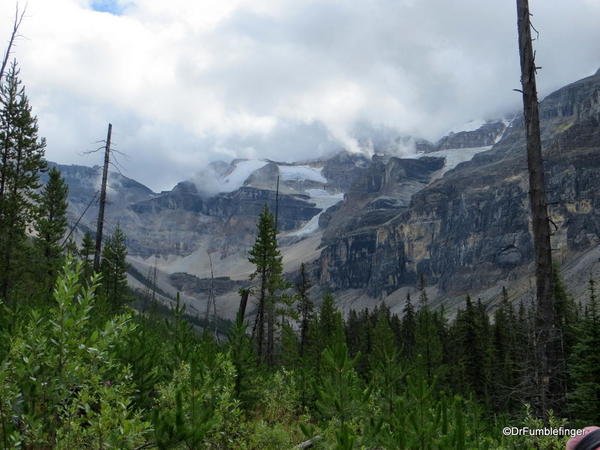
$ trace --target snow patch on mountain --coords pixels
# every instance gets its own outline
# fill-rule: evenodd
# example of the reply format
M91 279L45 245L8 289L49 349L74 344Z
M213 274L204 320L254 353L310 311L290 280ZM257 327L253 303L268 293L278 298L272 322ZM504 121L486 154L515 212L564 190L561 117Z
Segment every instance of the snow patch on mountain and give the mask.
M263 160L240 160L234 162L235 165L232 171L223 178L221 182L221 188L220 192L231 192L236 190L243 186L244 183L253 172L260 169L268 164L268 162Z
M279 165L278 168L283 181L314 181L326 184L327 180L322 174L323 168L319 168L303 165Z
M512 123L513 122L505 118L503 119L502 120L502 124L503 122L505 128L504 129L496 138L494 144L498 143L504 136L504 135Z
M234 160L227 168L223 167L225 163L218 164L211 164L197 173L191 180L195 185L199 192L206 195L214 195L220 193L225 193L232 192L240 188L253 172L267 165L269 161L259 160Z
M448 134L455 134L461 132L470 132L475 131L485 125L486 121L481 119L477 119L475 120L471 120L466 123L460 125L453 128L448 131Z
M315 203L317 207L321 209L321 211L310 219L303 227L293 232L287 234L287 236L303 237L318 231L319 227L319 218L322 213L332 206L343 200L344 196L344 193L338 193L332 194L322 189L309 189L305 192L310 196L310 201Z
M455 149L446 149L420 155L421 156L445 158L445 164L438 174L436 178L438 178L448 171L454 168L459 164L463 162L469 161L473 158L475 154L490 150L493 146L486 146L482 147L467 148Z

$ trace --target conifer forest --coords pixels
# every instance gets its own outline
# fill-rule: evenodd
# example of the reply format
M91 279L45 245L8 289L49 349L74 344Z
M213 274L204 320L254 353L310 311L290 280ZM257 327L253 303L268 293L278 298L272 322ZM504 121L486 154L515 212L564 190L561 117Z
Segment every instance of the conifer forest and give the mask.
M213 166L216 179L182 182L170 191L155 192L115 170L112 159L121 156L116 141L127 142L117 124L99 144L104 166L92 169L52 163L41 112L47 99L25 85L31 59L20 59L20 34L29 34L23 3L3 10L11 16L12 28L0 30L9 37L0 74L0 448L5 449L463 449L565 449L572 435L561 431L600 425L600 287L595 263L599 260L600 71L538 101L536 81L545 74L536 65L536 37L527 0L511 3L512 32L518 102L515 116L449 134L434 143L410 138L416 156L404 157L373 144L372 154L346 152L311 160L289 154L279 159L245 157ZM124 15L130 10L98 10L93 14ZM215 183L214 192L202 191L200 181ZM516 430L560 430L535 434ZM90 2L114 5L127 2Z

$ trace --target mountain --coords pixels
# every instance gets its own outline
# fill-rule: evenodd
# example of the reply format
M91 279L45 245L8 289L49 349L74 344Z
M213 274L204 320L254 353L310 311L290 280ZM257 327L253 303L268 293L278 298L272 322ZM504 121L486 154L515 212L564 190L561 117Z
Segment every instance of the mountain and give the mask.
M528 183L523 119L517 117L504 132L496 144L474 155L471 161L461 163L413 195L408 208L396 208L397 214L384 223L365 228L359 233L330 233L336 237L322 254L319 263L320 281L336 288L366 291L371 298L383 299L390 305L399 307L407 290L414 288L417 277L423 275L431 290L432 297L451 306L467 293L481 297L485 302L493 303L503 285L507 286L514 298L532 297L531 282L533 249L529 228ZM600 162L600 73L567 86L548 96L541 104L542 136L548 184L550 211L555 230L552 242L556 257L570 286L578 293L600 256L599 197L595 194L600 187L598 172ZM351 300L360 303L362 295L359 291ZM361 276L357 279L355 267L362 267ZM439 143L445 145L453 139L452 135ZM483 141L475 140L472 145L479 145Z
M423 275L431 298L452 308L467 292L493 305L501 286L506 285L514 299L530 296L532 247L529 229L528 191L523 123L518 115L511 120L482 121L452 132L435 143L403 137L376 141L370 156L342 151L319 159L292 163L267 160L239 160L211 163L202 173L159 194L118 173L110 173L106 224L109 232L118 222L127 234L133 285L142 289L154 267L165 299L180 289L191 308L203 312L211 269L219 281L218 304L222 315L231 317L237 308L237 289L245 285L252 270L246 254L253 242L257 218L265 203L277 213L285 270L293 277L301 262L306 262L317 291L333 290L344 308L370 306L384 300L393 309L401 308L406 294L412 290ZM595 193L600 187L597 171L600 164L600 73L555 91L541 102L542 135L551 202L551 216L556 229L552 242L569 284L577 291L600 256L599 200ZM75 222L92 199L99 185L99 168L59 166L70 187L70 219ZM77 228L82 231L95 229L97 206L90 207ZM407 157L398 158L398 147L414 149ZM277 208L276 189L278 176L280 182Z

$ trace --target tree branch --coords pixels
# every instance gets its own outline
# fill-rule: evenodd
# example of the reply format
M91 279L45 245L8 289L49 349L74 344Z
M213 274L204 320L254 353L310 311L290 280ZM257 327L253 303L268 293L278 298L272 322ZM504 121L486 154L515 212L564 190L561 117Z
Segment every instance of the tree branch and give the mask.
M15 9L15 15L13 23L13 28L6 51L5 52L1 68L0 69L0 81L2 80L15 40L18 36L18 30L23 20L27 7L26 7L19 13L19 5L17 1Z

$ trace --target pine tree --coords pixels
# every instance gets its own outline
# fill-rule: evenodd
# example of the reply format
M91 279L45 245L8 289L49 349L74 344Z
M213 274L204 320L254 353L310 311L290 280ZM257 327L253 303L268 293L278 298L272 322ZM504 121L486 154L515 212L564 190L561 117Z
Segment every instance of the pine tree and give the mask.
M281 346L280 365L293 369L299 366L300 358L300 344L293 328L287 321L283 321L281 328Z
M32 114L28 99L19 79L19 71L15 61L6 75L0 90L0 170L0 297L7 298L9 292L19 279L21 271L17 270L19 253L24 245L27 227L35 221L37 210L37 196L36 191L39 187L38 180L39 172L45 169L44 153L45 139L38 139L37 118Z
M109 237L103 250L101 270L102 274L102 282L107 301L114 308L118 308L129 300L127 284L127 275L128 265L126 261L127 251L125 243L126 239L125 235L118 224L113 234Z
M569 389L567 376L567 362L577 339L577 332L576 328L577 318L577 308L574 300L568 293L565 285L560 274L559 266L553 265L553 274L554 304L555 309L554 316L555 321L554 328L556 335L554 338L554 345L556 349L556 355L552 358L552 362L556 365L549 368L555 373L554 379L550 383L550 391L555 395L549 395L549 400L552 401L553 407L557 409L563 406L566 399L566 393Z
M506 289L503 285L502 292L502 299L500 305L494 314L494 323L492 329L492 336L493 358L492 363L493 385L491 391L494 398L494 405L497 410L509 410L512 406L517 404L519 399L515 398L514 391L517 380L516 376L517 338L517 328L515 312L508 298L508 294Z
M67 225L67 220L66 213L68 204L67 199L68 188L58 169L52 168L49 173L49 178L47 183L42 191L39 208L39 215L35 225L38 236L36 242L42 256L47 288L49 291L54 283L57 272L62 265L61 256L63 249L61 242L64 236Z
M310 289L310 285L306 275L304 262L303 264L302 262L300 270L300 279L297 285L298 299L298 307L300 315L300 345L299 352L301 357L303 356L308 336L308 329L313 313L314 305L308 294L308 290Z
M415 343L416 323L414 307L412 305L410 293L407 293L405 306L403 310L401 342L401 346L404 357L409 361L414 359L415 353Z
M90 232L86 232L82 240L81 247L79 254L82 260L82 272L84 279L84 281L89 279L93 272L93 260L95 249L95 242Z
M265 205L257 226L257 237L254 245L250 251L248 261L257 267L249 279L253 280L258 279L258 307L253 331L253 335L256 341L258 359L262 362L268 362L271 366L274 362L274 342L276 305L278 301L277 296L286 285L282 277L283 271L282 258L278 249L274 219L270 213L267 205ZM267 334L265 343L265 330Z
M487 393L488 379L488 355L486 343L487 339L485 332L487 317L484 319L485 314L482 310L480 303L474 305L469 295L467 295L465 310L460 312L456 320L458 351L460 355L460 366L462 370L462 383L464 387L468 391L474 392L480 399L485 399Z
M388 415L393 414L395 398L399 391L400 382L403 378L404 374L399 362L399 354L396 345L396 340L390 324L390 318L389 309L384 305L375 312L376 316L375 318L376 322L372 332L373 346L373 350L369 358L369 362L371 370L371 377L374 381L381 395L384 409Z
M241 403L242 407L249 409L256 399L256 393L254 387L254 382L257 377L256 358L252 347L252 343L249 338L247 332L247 324L242 321L236 320L228 332L228 346L232 362L235 368L235 381L234 388L235 396Z
M597 351L600 347L600 311L595 292L595 282L590 278L589 285L590 298L583 317L578 327L578 339L573 352L570 367L570 372L574 387L572 393L568 396L570 409L574 417L586 424L600 422L600 355Z
M416 315L415 342L415 354L421 356L418 360L418 366L423 372L427 379L431 381L436 374L442 362L442 344L440 340L440 333L435 318L435 314L429 309L427 296L422 277L420 290L419 309Z
M345 343L338 341L327 347L322 353L322 372L315 389L318 395L317 408L324 417L339 419L340 427L336 432L337 448L352 449L354 445L340 445L345 441L353 441L352 431L347 427L347 422L364 411L371 391L363 391L358 377L354 369L359 355L354 358L350 358Z
M330 346L336 343L345 343L344 328L343 320L341 314L336 308L333 296L329 293L325 293L319 312L318 324L319 332L319 342L322 349Z

